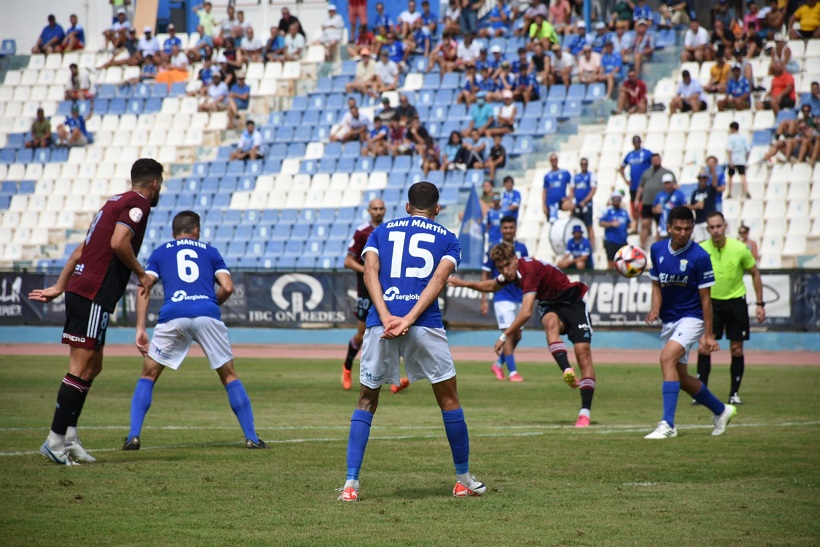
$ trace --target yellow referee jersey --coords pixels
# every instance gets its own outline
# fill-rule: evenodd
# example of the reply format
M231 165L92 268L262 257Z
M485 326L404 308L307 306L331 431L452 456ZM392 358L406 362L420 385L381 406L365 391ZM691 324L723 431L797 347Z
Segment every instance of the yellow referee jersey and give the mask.
M726 243L722 248L718 249L710 238L700 244L705 251L709 254L713 268L716 283L711 287L711 298L718 300L727 300L745 296L746 290L743 278L745 272L755 266L755 261L751 253L744 243L734 238L726 238Z

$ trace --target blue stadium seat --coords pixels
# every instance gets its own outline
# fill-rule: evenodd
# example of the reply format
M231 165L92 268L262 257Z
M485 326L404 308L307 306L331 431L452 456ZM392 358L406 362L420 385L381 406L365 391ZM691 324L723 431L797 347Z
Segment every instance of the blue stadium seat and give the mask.
M533 144L532 137L521 135L523 136L516 137L514 145L511 154L516 155L528 154L533 152L534 145Z
M392 188L403 189L407 182L407 172L401 172L397 170L394 170L389 173L388 178L388 183L387 187Z
M7 139L6 148L13 149L20 149L24 148L26 135L25 133L12 133L7 135ZM14 163L12 161L6 163Z
M299 174L305 174L312 175L317 172L318 164L316 160L302 160L300 163Z
M307 223L297 223L293 225L290 238L302 241L308 238L310 234L311 225Z
M436 103L432 108L432 115L434 119L439 120L446 120L450 109L450 105L441 103Z
M9 209L11 200L11 196L7 195L0 195L0 210L5 210Z
M327 140L329 136L330 130L330 126L335 122L331 122L326 125L322 125L322 124L314 126L311 135L311 141L321 142Z
M197 195L195 201L195 206L197 210L206 210L212 207L213 198L213 194L209 193L201 193Z
M140 83L135 86L133 93L133 98L140 98L144 99L149 97L152 95L154 86L146 83ZM166 95L167 93L167 85L163 84L154 84L157 85L164 86L166 89Z
M454 95L452 89L441 89L436 93L435 100L435 105L449 105L455 102L453 95Z
M169 92L169 96L174 97L180 97L186 95L186 82L178 82L172 84Z
M316 172L321 173L331 174L336 172L336 164L337 160L333 157L323 157L320 161Z
M439 88L443 90L444 89L454 90L458 88L462 77L460 73L454 72L450 72L443 75Z
M440 133L441 124L435 121L431 121L425 124L425 128L427 129L428 133L431 137L435 138L439 137Z
M11 56L16 54L16 41L13 39L4 39L0 45L0 57Z
M226 254L225 253L225 258L241 258L246 255L247 247L247 241L232 241L228 243Z
M234 227L231 225L221 225L216 228L213 240L215 244L224 245L224 244L233 240Z
M229 161L228 164L226 174L231 175L238 176L244 173L244 162L240 161Z
M458 203L459 195L459 191L457 187L453 187L447 186L442 190L440 195L439 202L442 206L455 205Z
M247 224L241 224L237 226L234 235L234 240L252 240L254 233L254 226Z
M342 156L342 144L338 142L327 142L324 147L324 157L336 159Z
M320 111L313 109L305 111L301 123L305 125L314 126L320 123Z
M23 148L18 150L17 149L16 158L16 162L21 163L33 163L34 153L32 149L27 149Z
M437 90L441 85L441 74L437 72L433 72L424 74L423 85L423 89L428 89Z
M523 110L524 117L522 121L524 121L528 118L535 118L536 120L542 116L544 112L544 103L540 101L530 101L527 105Z
M304 255L297 257L295 267L298 270L311 270L315 269L318 256L314 255L309 256L307 255Z
M308 98L303 95L298 95L293 98L292 103L290 109L292 111L296 110L297 111L303 111L307 110L309 105Z
M14 149L4 148L0 150L0 163L5 164L11 164L15 162L16 157L16 153Z
M270 113L267 125L272 126L277 126L275 127L281 126L284 121L284 117L285 113L282 111L275 111Z
M228 224L237 225L241 222L242 218L242 211L238 210L225 210L223 216L222 220L223 224Z
M427 71L428 65L428 59L423 56L416 56L411 59L411 66L413 71L418 72L423 74Z
M383 192L382 198L386 204L396 204L403 200L405 200L406 194L403 189L391 188L386 188Z
M245 165L244 173L247 175L256 176L262 173L264 163L262 159L258 160L246 160Z
M203 220L204 223L210 225L219 225L222 220L222 211L215 209L211 209L207 211L206 210ZM155 213L152 213L150 219L154 221Z
M372 158L368 157L361 157L356 160L356 168L350 171L357 171L369 173L372 170L374 162Z
M130 98L134 96L134 86L127 84L122 84L116 86L115 92L116 98L122 99L126 99Z
M309 239L314 240L318 240L323 241L329 238L329 236L332 230L330 223L320 223L316 222L311 229L309 236Z
M203 177L207 175L210 167L210 162L198 162L193 164L192 171L194 176ZM224 161L227 161L227 156L222 162L220 163L224 163Z
M311 226L315 220L316 214L316 209L310 208L308 207L298 212L297 217L297 224Z
M758 130L753 133L751 145L754 146L768 146L771 142L772 135L771 134L771 130Z
M377 156L373 165L373 171L384 171L388 172L392 169L393 159L389 156Z
M344 207L337 210L336 223L342 222L353 223L355 219L356 215L356 208L352 207Z
M282 255L284 257L296 257L302 254L304 250L304 239L295 240L297 239L291 239L285 242L285 248Z
M275 174L280 173L282 164L282 159L278 158L268 158L265 162L263 168L262 174L270 175L271 174Z
M450 107L449 111L448 118L452 120L462 121L469 120L469 115L467 107L463 104L455 104Z
M162 105L162 99L160 98L153 97L148 99L144 102L143 113L147 114L151 114L160 112Z
M33 159L34 163L40 163L42 164L49 163L50 159L50 149L46 148L41 148L34 150Z
M274 225L269 237L270 237L271 241L287 241L290 237L290 233L291 225L284 223L279 223Z
M298 214L297 210L293 209L282 209L280 213L280 222L291 224L295 224L298 219Z
M333 92L333 79L326 77L322 78L319 78L314 93L321 94L328 94Z
M445 173L441 171L430 171L425 179L429 182L437 186L438 186L444 183ZM453 171L448 171L448 173L455 172Z
M281 159L287 157L287 153L288 145L283 142L279 142L272 145L268 152L267 158L270 159L276 158Z
M276 269L281 270L296 270L296 256L288 255L290 256L283 256L278 257L276 264Z
M277 128L269 125L270 126L263 126L260 130L261 135L263 143L268 144L272 144L276 139L276 134Z
M324 240L313 239L306 241L304 248L304 255L313 257L314 259L322 254L323 249L324 245Z
M310 109L321 110L325 108L326 100L327 102L326 95L313 95L309 97L309 101L308 108L305 110Z
M66 148L55 148L51 150L51 156L49 161L52 163L59 163L68 161L69 150Z
M241 176L236 179L236 190L241 191L251 191L255 188L256 176L246 175L245 176Z
M547 99L549 100L546 102L544 111L546 115L557 117L561 113L563 106L563 101L551 100Z
M580 101L584 99L586 95L586 86L583 84L571 84L566 96L566 99L571 99Z
M306 149L306 146L304 142L293 142L288 146L287 157L293 158L297 158L304 157Z
M129 99L127 107L127 113L131 114L138 115L142 114L144 107L144 103L143 99L139 98L133 98Z
M357 61L353 60L347 60L342 62L342 67L341 74L351 76L355 76L357 64Z
M334 222L336 217L335 209L331 208L321 208L317 210L316 222L322 224L329 224Z
M549 101L563 101L566 97L566 88L561 85L553 85L550 89L547 99Z
M549 116L543 116L539 122L538 134L542 135L553 134L557 132L557 121L555 117Z
M208 172L208 176L226 176L229 162L219 162L215 161L210 164Z
M288 143L292 142L295 128L290 126L282 126L277 130L275 143Z
M349 77L345 75L338 75L333 78L332 83L332 92L337 93L345 93L346 88L346 84L352 81L354 77Z
M175 207L179 209L191 209L195 207L195 203L194 194L186 193L178 195Z
M429 107L433 105L435 101L436 94L435 90L431 89L423 89L419 91L416 106L425 106Z
M794 109L787 108L779 111L776 117L775 123L775 127L785 121L789 121L793 120L797 118L797 114Z
M35 181L31 180L24 180L19 182L18 193L21 194L33 194L35 191Z
M266 245L264 241L252 240L248 242L248 244L245 254L249 257L260 257L265 255L266 249Z
M272 225L279 222L279 209L263 209L261 212L260 223Z
M220 146L217 151L217 155L216 159L222 161L229 161L230 155L233 151L233 146L229 145Z
M323 109L328 110L342 111L342 113L347 112L347 102L345 96L342 94L334 94L328 96Z
M590 104L599 100L603 99L606 92L606 85L601 82L597 82L588 85L587 88L586 95L583 102L587 104Z
M564 103L560 118L558 119L569 119L575 117L580 117L582 109L582 104L580 100L568 100Z
M112 99L116 97L116 86L112 84L101 84L97 86L96 99Z
M525 135L530 136L535 135L538 131L539 123L539 118L535 117L529 117L527 114L521 121L516 130L516 134L521 135Z
M121 98L112 99L109 103L108 114L115 115L122 115L126 113L126 101Z
M0 194L7 195L13 195L17 193L17 189L18 187L17 182L13 181L3 181L0 187Z
M482 184L485 177L483 170L477 169L471 169L466 171L465 176L465 181L466 185L473 185L478 187ZM463 186L463 184L459 186Z
M392 168L391 166L391 171L402 172L406 173L410 171L412 167L412 157L405 155L401 155L394 158ZM376 168L378 169L378 159Z
M290 110L285 115L284 124L294 127L298 127L301 123L302 115L302 111Z
M301 125L296 128L294 133L293 140L294 142L307 143L311 141L313 131L311 127L306 125Z
M243 218L242 222L251 225L255 225L261 221L261 211L257 209L248 209L243 212Z
M255 226L254 225L252 239L257 240L268 241L272 232L273 228L270 224L264 222Z
M442 188L446 185L449 186L459 187L466 184L466 173L458 170L450 170L445 173L443 178L434 183L437 187Z
M441 136L444 137L449 138L452 132L460 132L463 126L467 125L457 121L453 121L447 120L441 127L439 131Z

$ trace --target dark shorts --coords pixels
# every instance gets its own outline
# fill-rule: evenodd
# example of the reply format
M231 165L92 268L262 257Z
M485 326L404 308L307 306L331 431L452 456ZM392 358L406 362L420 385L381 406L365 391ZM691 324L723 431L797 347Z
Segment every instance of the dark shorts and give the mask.
M652 209L652 205L643 204L641 210L641 219L647 219L652 218L657 224L660 220L660 215L653 213Z
M745 175L746 171L746 166L744 165L737 165L733 167L728 167L728 173L731 177L732 176L737 172L740 176Z
M372 303L369 296L365 297L359 296L357 299L356 314L357 320L362 322L366 321L369 311L372 305Z
M562 303L552 304L542 301L538 303L539 307L539 316L542 320L547 313L555 313L558 317L564 327L561 332L574 344L581 343L591 343L592 335L592 329L590 320L588 314L586 304L582 299L571 303Z
M637 189L634 189L634 190L630 188L630 200L631 202L635 202L637 194Z
M692 107L690 102L685 100L683 101L682 102L681 111L684 112L688 112L692 110ZM707 105L705 101L700 101L700 110L702 111L707 109Z
M725 329L727 339L731 341L740 341L749 340L750 323L747 305L745 297L726 300L712 300L713 312L713 333L716 339L722 338Z
M576 207L573 212L573 216L581 220L587 227L591 227L593 224L593 214L592 207L593 206L589 205L584 208Z
M779 105L781 109L792 108L796 105L795 100L788 96L784 96L780 98ZM772 101L769 99L763 101L764 109L772 109Z
M98 304L82 296L69 292L65 292L66 321L62 337L62 343L75 347L100 351L105 343L105 336L109 320L109 313Z
M606 252L607 258L610 262L614 261L615 255L619 249L623 247L627 243L617 243L606 241L604 241L604 247Z

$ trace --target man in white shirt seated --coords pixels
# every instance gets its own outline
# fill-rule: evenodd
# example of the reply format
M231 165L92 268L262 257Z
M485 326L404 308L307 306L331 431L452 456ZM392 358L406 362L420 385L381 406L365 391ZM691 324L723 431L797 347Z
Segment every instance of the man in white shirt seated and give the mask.
M396 90L398 85L399 71L397 64L390 60L388 52L383 49L380 53L380 62L376 64L375 70L376 81L374 87L374 93L380 94L386 91Z
M240 48L245 56L252 62L263 62L262 53L265 46L259 37L255 35L253 28L249 26L246 31L245 37L241 39Z
M366 141L369 129L371 125L371 120L366 116L360 113L357 106L353 105L345 115L336 130L330 137L330 142Z
M402 12L398 17L398 23L400 27L399 32L403 38L412 34L412 30L411 28L415 21L421 17L421 13L416 10L416 2L413 0L409 0L407 4L408 9Z
M285 61L297 61L301 59L306 45L305 37L299 33L299 23L295 22L290 24L288 32L285 37L285 53L284 57Z
M455 66L455 70L463 70L466 64L474 63L479 58L481 51L481 44L475 41L472 34L466 34L463 41L458 44L457 48Z
M117 10L117 16L110 28L103 32L106 48L110 47L113 51L123 46L127 38L127 32L130 27L131 29L131 24L126 17L126 11L123 7Z
M365 93L371 96L376 96L373 90L375 82L375 66L377 63L373 60L369 49L365 48L360 51L361 59L357 65L356 72L354 80L345 85L345 92L349 94L354 92Z
M322 33L319 38L314 44L325 46L325 57L326 61L332 61L335 57L338 45L342 41L345 24L343 19L337 12L335 4L329 4L328 9L329 15L327 20L322 23Z
M697 20L690 21L689 29L684 33L684 48L680 55L681 62L688 62L695 61L700 63L711 60L714 56L714 51L711 47L709 33L703 28L702 28Z
M198 111L205 112L221 111L227 109L227 101L229 90L227 86L224 82L220 73L214 73L212 82L207 91L205 101L198 106Z
M230 154L230 161L241 160L255 160L263 158L262 149L262 137L260 132L255 128L255 124L252 120L248 120L246 124L246 129L242 134L235 150Z
M677 88L677 95L670 102L670 113L683 112L696 112L707 109L707 104L705 101L706 95L699 81L692 78L688 70L682 71L682 79Z

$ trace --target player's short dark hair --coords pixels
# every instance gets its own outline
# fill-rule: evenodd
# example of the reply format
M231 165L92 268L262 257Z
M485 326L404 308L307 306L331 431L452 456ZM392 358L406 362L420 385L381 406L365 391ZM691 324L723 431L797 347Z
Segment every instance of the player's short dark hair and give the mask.
M508 242L501 242L490 249L489 255L491 260L495 263L503 263L516 257L515 248L513 244Z
M412 185L408 191L408 200L411 206L416 209L426 211L433 211L438 203L439 199L439 192L437 187L432 183L424 181L420 181Z
M672 209L669 214L667 222L668 225L672 225L676 220L687 221L694 223L694 212L687 207L683 206L677 206Z
M179 213L175 216L172 222L172 232L175 237L181 234L192 234L196 229L200 227L200 215L193 211L187 210Z
M709 213L706 217L706 221L707 221L711 218L716 217L720 217L723 222L725 223L726 221L725 217L722 213L722 212L716 210Z
M510 215L506 215L501 218L500 223L501 224L509 223L513 223L517 225L517 219L514 217Z
M739 130L739 126L738 122L734 122L734 121L730 123L729 128L733 130Z
M143 186L149 184L154 181L162 178L163 170L163 165L151 158L141 158L134 162L131 169L131 177L132 185L137 186Z

